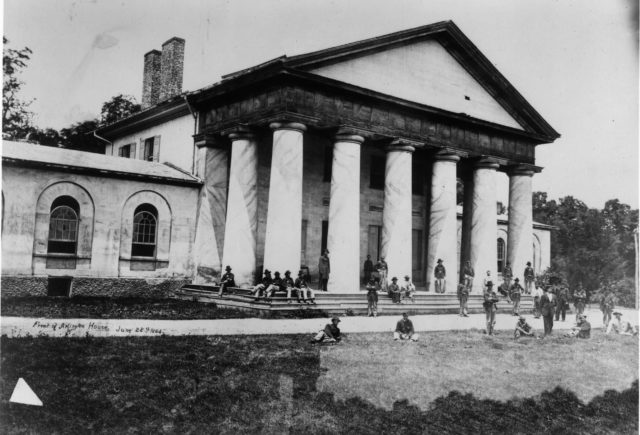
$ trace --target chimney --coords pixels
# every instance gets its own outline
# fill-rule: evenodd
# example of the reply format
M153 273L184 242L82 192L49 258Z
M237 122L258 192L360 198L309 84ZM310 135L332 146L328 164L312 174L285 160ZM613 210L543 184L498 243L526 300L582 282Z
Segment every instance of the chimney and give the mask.
M156 104L159 100L160 92L160 82L161 60L161 52L157 50L152 50L144 55L143 89L142 92L142 108L145 109Z
M159 101L163 101L172 97L178 95L182 92L184 55L185 39L174 37L166 41L162 46L162 50L160 64L160 72Z

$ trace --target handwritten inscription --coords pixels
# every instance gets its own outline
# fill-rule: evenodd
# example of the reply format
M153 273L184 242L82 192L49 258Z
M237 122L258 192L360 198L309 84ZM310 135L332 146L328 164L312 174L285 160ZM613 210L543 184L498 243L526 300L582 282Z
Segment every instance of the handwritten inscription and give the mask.
M112 325L108 320L104 321L96 321L87 319L86 321L67 321L40 319L30 324L22 325L22 327L12 327L12 336L27 336L31 335L44 336L137 336L160 335L164 334L163 329L156 327L146 325L143 321L137 321L135 326L120 324L119 320L114 320Z

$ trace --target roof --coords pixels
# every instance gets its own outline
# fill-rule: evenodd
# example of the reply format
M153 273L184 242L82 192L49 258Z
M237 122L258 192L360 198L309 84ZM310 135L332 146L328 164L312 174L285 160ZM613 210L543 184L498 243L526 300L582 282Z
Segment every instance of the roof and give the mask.
M7 164L11 165L37 167L68 172L87 173L98 176L145 180L169 184L182 184L201 185L201 180L175 167L160 163L134 159L130 159L80 151L39 145L26 142L4 141L2 143L2 157L3 165Z
M223 76L221 81L191 92L184 93L182 97L195 104L256 84L271 77L282 75L310 81L319 81L328 86L336 86L337 82L320 76L309 71L320 66L336 63L399 46L426 40L435 39L467 70L506 111L524 127L527 133L540 142L552 142L560 136L525 99L462 32L451 20L436 23L291 57L284 55L254 66ZM167 103L161 102L129 118L98 129L98 133L111 136L123 128L130 129L132 124L147 118L158 117L159 107ZM346 89L361 91L345 84ZM185 108L181 107L180 116L185 115ZM168 115L177 117L177 111ZM371 95L379 94L375 92L367 92ZM384 98L385 94L380 94L378 98ZM453 113L449 114L454 117L459 115Z

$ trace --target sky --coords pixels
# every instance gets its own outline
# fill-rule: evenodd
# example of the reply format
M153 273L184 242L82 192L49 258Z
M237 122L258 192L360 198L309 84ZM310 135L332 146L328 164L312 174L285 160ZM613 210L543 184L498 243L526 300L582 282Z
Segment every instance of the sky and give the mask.
M183 90L195 90L221 80L220 76L283 55L299 54L445 20L452 20L562 137L551 144L536 147L536 164L545 168L533 177L533 191L545 191L552 200L571 194L591 207L602 208L606 200L614 198L638 208L638 1L616 0L301 0L4 0L3 32L11 48L30 47L34 53L21 78L25 83L21 97L35 100L30 108L36 113L35 124L41 128L64 128L75 122L97 117L102 103L123 92L141 100L143 55L175 35L186 39L184 82ZM508 177L498 174L498 198L506 203L508 195Z

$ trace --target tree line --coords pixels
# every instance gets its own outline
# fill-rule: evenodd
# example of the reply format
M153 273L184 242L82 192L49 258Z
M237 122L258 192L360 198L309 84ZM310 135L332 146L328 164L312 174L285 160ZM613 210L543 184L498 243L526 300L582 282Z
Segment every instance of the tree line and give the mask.
M40 128L33 123L33 113L29 108L34 100L25 100L19 96L23 83L20 79L20 73L27 67L33 53L28 47L17 49L10 48L8 39L3 36L3 116L2 121L3 139L12 140L24 140L47 146L53 146L98 153L104 153L104 142L94 136L93 132L101 125L108 124L140 111L141 107L132 96L120 94L113 97L102 104L100 117L75 123L65 128L58 130L51 128Z
M551 266L543 277L557 276L567 283L571 290L582 284L591 302L599 302L607 291L612 291L620 305L635 306L635 272L636 268L635 239L638 226L638 209L634 209L616 199L608 200L602 209L590 208L582 201L572 196L566 196L557 200L548 200L546 192L533 192L533 221L554 226L551 232Z

